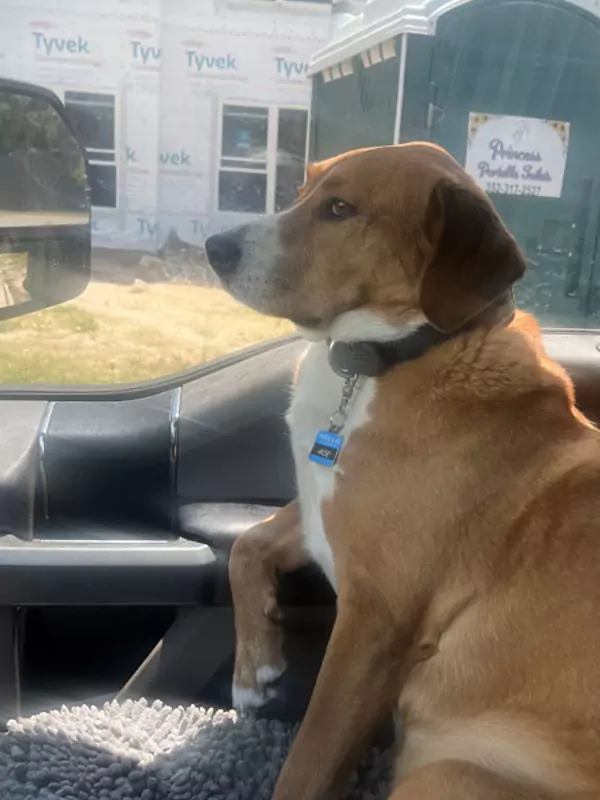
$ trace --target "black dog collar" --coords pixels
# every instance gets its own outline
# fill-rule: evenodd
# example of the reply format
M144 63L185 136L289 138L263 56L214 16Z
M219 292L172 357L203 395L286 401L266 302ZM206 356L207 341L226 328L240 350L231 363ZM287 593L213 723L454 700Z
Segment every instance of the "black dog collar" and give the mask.
M370 377L377 377L394 366L416 360L432 348L445 342L475 327L481 320L477 317L453 333L443 333L427 322L406 337L386 342L361 341L349 342L329 340L328 358L330 366L335 373L344 378L354 375ZM508 295L502 295L493 306L508 305L510 311L503 320L503 324L509 324L514 316L514 299L511 291ZM486 309L486 314L492 309Z
M341 377L356 375L371 377L379 376L395 365L412 361L422 356L431 348L452 338L457 334L444 334L429 324L424 324L406 337L386 342L360 341L356 342L330 341L328 355L329 363L333 371Z

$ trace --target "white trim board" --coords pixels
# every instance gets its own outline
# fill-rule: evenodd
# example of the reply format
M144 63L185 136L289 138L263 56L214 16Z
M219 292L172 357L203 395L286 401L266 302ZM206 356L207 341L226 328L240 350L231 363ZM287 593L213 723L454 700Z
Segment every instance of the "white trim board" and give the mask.
M437 21L442 15L468 3L473 0L368 0L360 6L360 12L354 15L344 14L340 22L336 22L336 14L332 19L332 37L329 43L313 55L309 67L309 75L314 75L385 41L401 34L435 35ZM566 0L567 4L600 18L600 6L596 0Z

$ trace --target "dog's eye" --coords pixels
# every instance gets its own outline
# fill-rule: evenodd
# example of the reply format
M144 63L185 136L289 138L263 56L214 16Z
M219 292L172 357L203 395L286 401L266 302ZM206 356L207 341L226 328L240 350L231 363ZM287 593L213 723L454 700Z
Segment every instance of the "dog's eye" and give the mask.
M356 210L352 205L341 199L337 198L333 198L328 200L325 206L325 214L329 219L338 220L348 219L356 214Z

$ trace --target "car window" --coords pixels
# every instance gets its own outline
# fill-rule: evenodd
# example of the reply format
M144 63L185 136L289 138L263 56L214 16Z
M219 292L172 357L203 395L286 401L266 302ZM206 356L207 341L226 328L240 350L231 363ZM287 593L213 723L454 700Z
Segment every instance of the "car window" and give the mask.
M437 142L449 150L491 197L525 252L530 271L516 289L519 305L535 312L547 328L598 328L600 316L597 261L600 214L600 158L597 132L600 128L600 8L584 0L552 5L540 2L397 3L392 10L384 0L338 3L319 0L123 0L107 9L99 2L8 2L0 34L0 77L32 82L52 90L59 97L86 150L92 229L92 279L82 295L60 305L0 323L0 383L91 386L151 380L175 373L294 330L288 321L261 316L236 302L221 289L207 261L204 244L209 235L289 207L303 181L306 163L358 147L420 140ZM0 271L6 291L12 292L27 249L0 235ZM6 150L10 126L0 124L0 151ZM4 186L11 185L5 161Z
M330 28L330 3L287 0L166 4L158 1L115 3L111 12L98 17L99 4L64 3L60 8L8 4L0 34L0 78L13 78L50 88L62 100L86 150L92 210L92 279L82 295L66 303L0 323L0 383L78 385L112 384L161 378L255 344L292 333L293 327L288 321L261 316L226 295L209 266L204 248L206 236L289 206L304 178L311 90L307 64L315 49L326 44ZM22 238L16 247L14 235L0 242L0 272L6 285L25 257ZM0 149L5 129L0 127Z

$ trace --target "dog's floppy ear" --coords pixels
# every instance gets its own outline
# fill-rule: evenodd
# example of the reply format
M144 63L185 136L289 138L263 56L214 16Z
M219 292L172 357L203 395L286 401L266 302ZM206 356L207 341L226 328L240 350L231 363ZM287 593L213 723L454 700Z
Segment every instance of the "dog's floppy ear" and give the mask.
M443 178L436 185L431 193L425 219L425 234L430 254L427 258L420 285L420 306L429 322L441 331L450 333L459 329L508 291L514 282L524 274L525 260L516 242L500 218L487 196L475 188Z

